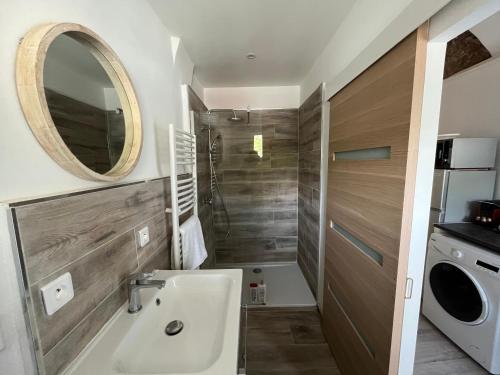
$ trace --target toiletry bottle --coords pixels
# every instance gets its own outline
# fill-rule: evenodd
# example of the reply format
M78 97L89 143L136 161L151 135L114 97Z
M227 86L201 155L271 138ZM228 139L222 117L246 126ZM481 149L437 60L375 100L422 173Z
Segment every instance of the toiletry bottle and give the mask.
M256 283L250 283L249 287L250 299L250 304L258 304L259 302L258 288L258 284Z
M261 280L259 285L258 286L258 303L264 305L266 304L266 298L267 288L265 282L264 284L264 280Z

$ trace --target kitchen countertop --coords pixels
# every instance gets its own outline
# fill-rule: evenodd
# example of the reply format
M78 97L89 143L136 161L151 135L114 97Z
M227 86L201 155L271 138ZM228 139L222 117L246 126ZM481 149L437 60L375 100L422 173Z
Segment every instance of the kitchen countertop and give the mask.
M471 223L445 223L443 224L435 224L435 227L440 229L460 238L493 251L500 253L500 233L494 231L490 228L483 227L479 225Z

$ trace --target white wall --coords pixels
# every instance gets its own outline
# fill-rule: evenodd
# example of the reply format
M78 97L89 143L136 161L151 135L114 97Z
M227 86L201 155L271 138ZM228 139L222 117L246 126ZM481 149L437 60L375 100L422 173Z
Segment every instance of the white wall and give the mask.
M191 87L193 90L202 101L204 102L204 88L199 80L196 75L195 72L193 72L193 76L191 84Z
M357 0L353 7L333 36L301 84L301 103L323 82L326 82L326 99L330 97L378 59L400 41L433 15L451 0L386 0L382 1L364 0Z
M191 83L193 66L186 52L174 61L170 44L170 35L147 2L130 0L74 0L70 2L63 0L0 1L0 65L2 69L0 76L0 111L2 118L0 129L0 201L6 202L98 187L106 184L83 180L70 174L57 165L42 149L32 134L24 118L17 96L15 81L15 60L19 40L31 27L48 22L73 22L85 25L101 36L117 53L128 72L136 91L141 109L144 141L142 153L135 169L123 182L155 178L168 175L167 129L170 122L182 127L181 83ZM0 295L0 328L6 347L0 351L0 374L34 374L22 314L11 243L8 233L4 206L0 212L0 281L2 288Z
M500 138L500 57L485 61L466 71L457 74L445 80L443 84L442 102L439 134L458 133L465 137L491 137ZM500 172L497 176L496 191L496 199L500 199ZM497 153L496 166L500 168L500 145Z
M204 88L204 101L208 109L247 109L248 106L251 109L271 109L298 108L300 105L300 86L272 86L268 87L234 87Z
M4 1L0 3L0 65L2 69L0 76L0 111L2 118L0 129L0 201L8 201L37 196L45 196L63 192L93 188L104 184L83 180L70 174L57 165L40 147L26 123L17 98L15 82L15 58L19 39L32 27L46 22L70 22L81 23L98 33L117 53L131 77L141 106L144 139L143 150L137 166L131 174L121 182L155 178L169 174L166 155L167 127L170 122L181 125L182 115L180 84L184 82L190 83L192 72L192 64L184 53L182 59L174 61L170 44L170 34L147 2L130 0L75 0L70 2L63 0L24 0L20 1ZM185 69L185 64L191 65L190 69Z
M180 77L181 82L189 84L192 81L194 69L194 65L191 60L184 46L184 45L179 37L172 36L170 39L171 44L172 56L174 64L177 70Z

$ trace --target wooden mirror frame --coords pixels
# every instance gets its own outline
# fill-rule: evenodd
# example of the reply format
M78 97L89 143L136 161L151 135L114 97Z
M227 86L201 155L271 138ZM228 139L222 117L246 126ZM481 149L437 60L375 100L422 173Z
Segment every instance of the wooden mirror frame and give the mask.
M142 131L140 109L130 78L115 52L96 33L81 25L73 23L51 23L38 26L30 30L21 41L17 52L16 71L17 91L24 115L35 137L43 148L59 165L72 174L85 179L97 181L116 181L128 175L136 165L142 148ZM44 88L44 66L48 48L55 39L64 33L74 37L88 48L90 53L100 62L113 84L122 104L125 123L125 141L123 150L119 160L107 173L103 174L98 173L87 167L73 154L60 135L55 125L49 110Z

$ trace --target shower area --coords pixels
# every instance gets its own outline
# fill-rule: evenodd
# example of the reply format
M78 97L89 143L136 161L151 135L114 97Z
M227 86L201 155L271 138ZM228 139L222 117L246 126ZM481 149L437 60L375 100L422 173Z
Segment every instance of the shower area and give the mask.
M198 187L199 214L209 255L205 268L242 268L244 272L242 303L250 305L250 284L266 284L266 306L316 306L316 298L318 274L321 121L321 89L317 91L300 108L264 110L207 109L194 92L190 90L191 125L197 137Z

